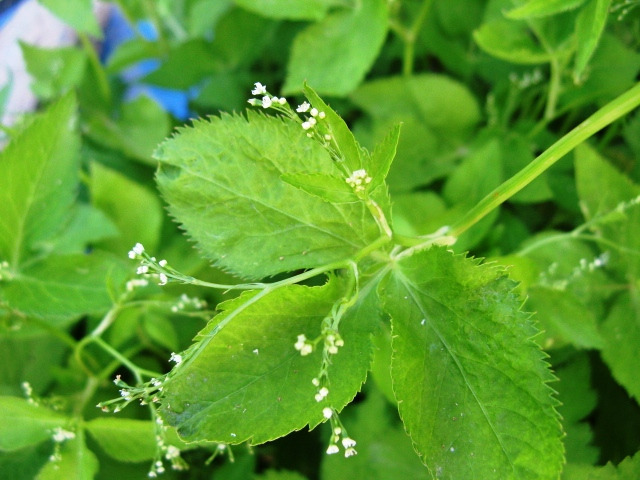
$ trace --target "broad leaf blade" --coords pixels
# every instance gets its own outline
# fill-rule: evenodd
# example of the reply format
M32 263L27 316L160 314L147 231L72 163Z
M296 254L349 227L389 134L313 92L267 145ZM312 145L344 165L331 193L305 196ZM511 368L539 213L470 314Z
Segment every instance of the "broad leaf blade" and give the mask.
M557 479L563 462L560 423L548 383L554 378L543 359L543 354L531 339L537 332L528 316L520 310L521 301L513 291L514 285L498 268L478 265L477 261L453 255L442 248L433 248L399 261L383 290L385 310L392 316L394 354L392 366L392 378L401 416L417 450L434 478L504 478Z
M369 189L373 189L383 183L386 178L392 163L395 157L400 134L401 124L396 124L391 130L387 136L383 138L379 144L377 144L371 156L369 165L367 170L372 179Z
M583 74L598 44L605 27L609 11L611 0L589 0L589 1L578 17L576 24L577 48L575 65L573 74L574 76L574 81L578 82Z
M164 143L156 154L161 163L157 176L158 185L169 205L170 212L178 219L206 256L222 267L247 278L258 278L286 271L318 266L348 258L378 237L377 225L363 203L333 204L311 195L282 180L282 174L319 174L339 177L343 175L320 144L307 137L299 124L287 120L270 118L249 111L248 118L227 115L196 123L195 127L181 130L179 135Z
M369 366L371 351L370 333L377 320L375 306L368 301L356 306L342 321L340 333L346 343L334 357L329 372L330 383L328 397L319 404L314 397L317 390L310 381L319 374L322 358L321 347L308 356L302 356L294 347L298 334L304 334L311 340L320 334L322 319L329 314L334 303L341 297L340 282L334 279L322 287L286 286L259 298L260 293L249 292L222 305L222 311L199 335L199 340L185 356L183 363L176 368L163 388L164 396L161 411L167 423L176 427L180 435L187 441L207 440L234 444L246 441L257 445L307 426L314 427L322 421L322 408L330 406L339 411L352 400L365 378Z
M308 27L297 35L293 44L286 80L283 89L285 94L298 92L303 82L307 81L322 94L338 96L343 96L355 89L372 65L386 37L388 22L387 2L383 0L368 0L359 2L351 9L346 9L327 16L323 20Z
M153 459L156 455L158 446L155 440L155 427L153 422L132 419L118 418L96 418L86 423L86 429L105 452L113 458L123 462L139 462Z
M34 445L52 437L55 427L62 427L70 420L61 414L44 407L32 404L23 398L3 396L0 399L0 451L11 451L23 448L30 445Z
M97 457L86 445L83 431L79 431L75 438L65 441L62 445L60 451L60 458L49 462L41 469L36 480L57 480L61 479L78 480L93 480L99 469L99 463Z
M38 117L0 153L0 175L2 186L0 190L0 261L8 261L14 269L31 253L63 229L75 194L79 163L79 138L75 128L75 115L76 103L73 96L67 95L50 107L45 113Z

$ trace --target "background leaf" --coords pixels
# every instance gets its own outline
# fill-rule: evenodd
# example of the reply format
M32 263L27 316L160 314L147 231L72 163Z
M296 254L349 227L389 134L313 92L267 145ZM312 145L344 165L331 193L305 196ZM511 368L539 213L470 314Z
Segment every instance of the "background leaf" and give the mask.
M76 104L73 95L67 95L54 104L13 139L0 154L0 165L3 187L0 191L0 259L7 261L15 269L46 241L62 230L68 218L68 214L75 196L78 176L79 158L78 154L79 138L75 130L75 114Z
M111 418L99 417L86 423L86 429L105 452L117 460L125 462L140 462L154 459L157 449L157 444L155 440L155 427L153 422L148 421L120 418Z
M99 468L98 458L87 447L84 440L84 435L81 430L74 439L67 440L62 444L60 452L60 459L48 462L40 471L35 480L58 480L62 478L77 480L93 480Z
M48 408L30 403L25 399L16 397L4 396L0 398L0 450L10 451L37 444L53 436L53 430L57 427L62 427L69 423L69 419L63 415Z
M306 136L298 123L282 120L275 121L260 114L249 112L248 118L224 115L207 122L197 122L194 128L181 130L179 135L161 145L156 155L161 163L157 176L159 188L168 203L171 214L178 219L206 256L222 267L248 278L258 278L300 268L313 267L347 258L378 237L378 228L363 203L331 204L291 186L280 178L282 174L322 174L338 177L343 176L320 145Z
M609 11L611 0L589 0L585 7L579 14L576 25L577 48L575 64L573 75L575 80L579 80L596 48L605 27Z
M329 15L319 22L311 25L297 35L293 44L283 91L286 95L299 92L305 80L321 94L339 96L344 96L353 90L361 81L372 65L386 37L388 17L387 2L383 0L368 0L359 2L351 9L345 9Z
M478 265L476 261L453 255L442 248L432 248L398 262L382 291L385 309L392 317L394 355L392 362L393 385L401 416L418 452L433 477L454 478L510 478L553 479L558 477L563 461L560 424L548 382L554 378L543 359L543 353L531 340L536 330L528 315L520 311L521 302L512 291L514 286L498 268Z

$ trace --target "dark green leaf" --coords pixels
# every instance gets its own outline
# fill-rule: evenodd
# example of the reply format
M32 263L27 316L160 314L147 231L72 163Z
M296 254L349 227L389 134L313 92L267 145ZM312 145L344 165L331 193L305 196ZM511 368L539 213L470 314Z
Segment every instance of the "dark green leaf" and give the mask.
M394 354L392 366L392 376L401 416L417 450L433 477L452 478L510 478L557 479L563 462L562 433L549 382L554 379L539 348L531 339L537 332L528 315L520 311L521 301L513 291L514 285L499 268L479 265L477 261L454 255L441 248L435 247L398 261L382 290L385 309L392 317Z

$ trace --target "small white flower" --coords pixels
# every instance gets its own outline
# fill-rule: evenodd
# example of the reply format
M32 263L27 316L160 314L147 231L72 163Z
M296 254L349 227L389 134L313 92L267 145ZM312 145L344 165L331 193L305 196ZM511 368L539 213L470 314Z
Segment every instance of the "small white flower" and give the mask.
M318 115L320 119L323 119L327 116L326 115L324 111L320 111Z
M255 87L251 92L254 95L261 95L266 94L267 90L265 85L263 85L259 82L254 83Z
M327 350L328 353L333 355L338 353L338 347L334 345L332 345L328 347Z
M350 438L350 437L346 437L342 439L342 444L344 448L348 448L353 447L356 445L356 441Z
M333 435L339 436L342 432L342 431L341 427L335 427L333 433L335 434Z
M168 281L168 278L166 274L162 273L160 273L159 276L159 285L166 285Z
M165 453L165 458L170 460L176 458L180 455L180 450L176 447L170 444L167 448L166 455Z
M168 263L166 259L163 259L158 262L158 264L159 266L164 268L167 264Z
M70 431L65 430L60 427L56 427L54 430L53 438L54 442L59 443L61 443L67 440L75 438L75 433Z
M296 112L300 113L304 113L308 111L309 110L311 106L308 102L304 101L303 103L299 105L296 109Z
M313 117L317 116L319 112L318 111L316 108L312 108L309 113Z
M324 137L324 139L328 141L332 139L330 138L332 138L330 134L325 134Z
M326 453L329 455L334 454L339 452L339 448L337 445L333 444L331 444L327 449Z
M144 265L137 268L136 273L139 274L139 275L148 273L149 268L148 267L147 265Z
M312 353L313 351L313 347L312 345L307 343L307 344L304 345L300 351L301 356L306 356Z
M278 103L281 105L283 105L287 103L287 102L286 98L282 97L278 99Z
M132 249L128 254L129 258L133 259L140 255L144 252L144 246L140 243L136 243Z
M170 362L172 361L176 363L176 365L180 364L182 361L183 360L181 355L176 353L172 352L169 360Z
M259 100L254 98L252 98L247 101L250 105L255 106L259 104Z
M311 117L308 120L309 124L314 125L316 125L317 122L315 118Z
M326 419L330 419L332 417L333 413L332 409L328 407L324 407L322 411L323 415Z
M353 456L357 454L357 451L353 448L347 448L345 451L345 458L347 458Z
M320 384L319 379L317 378L313 378L311 382L314 386L318 387Z
M308 130L309 129L313 126L309 121L306 121L302 123L302 127L304 130Z
M262 97L262 106L264 109L269 108L272 104L273 103L271 98L267 96L263 96L265 97Z

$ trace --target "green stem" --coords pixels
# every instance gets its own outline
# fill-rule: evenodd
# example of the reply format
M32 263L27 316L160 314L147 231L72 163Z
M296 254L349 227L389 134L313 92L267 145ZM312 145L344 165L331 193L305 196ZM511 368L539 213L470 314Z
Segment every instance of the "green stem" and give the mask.
M495 189L485 197L460 220L449 229L448 235L458 237L492 211L530 183L570 151L591 136L640 105L640 82L629 90L600 109L556 142L526 167Z
M403 59L403 75L408 76L412 74L413 72L415 56L415 45L418 34L433 2L433 0L424 0L416 17L410 29L405 31L402 37L405 44L404 46Z

